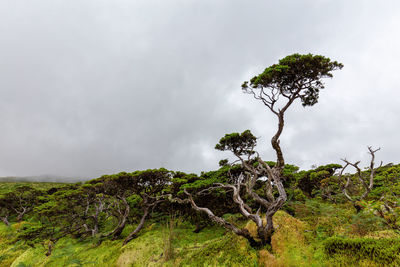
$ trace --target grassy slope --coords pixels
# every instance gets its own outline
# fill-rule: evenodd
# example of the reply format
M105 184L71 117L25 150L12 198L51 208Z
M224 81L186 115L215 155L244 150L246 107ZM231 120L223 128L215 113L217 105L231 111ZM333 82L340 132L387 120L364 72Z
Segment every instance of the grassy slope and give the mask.
M193 226L186 223L178 223L173 231L171 260L165 261L165 250L170 232L164 224L154 223L147 226L138 238L132 241L125 246L121 246L121 240L111 241L104 241L101 245L97 245L95 240L80 241L72 238L65 238L59 241L50 257L45 256L46 249L45 244L38 244L33 248L20 243L14 244L10 241L13 230L0 225L0 256L0 266L130 266L340 266L380 266L370 260L356 261L344 256L329 258L322 251L323 238L319 238L315 233L316 228L320 227L319 223L312 225L293 217L280 210L274 218L277 229L273 237L271 250L264 249L257 251L249 247L247 241L229 233L217 226L208 228L197 234L192 232ZM246 227L252 232L256 229L252 223L247 223ZM342 228L342 225L335 225L335 218L332 227ZM124 233L125 236L134 226L130 226ZM321 221L328 220L323 215ZM13 229L19 226L15 223ZM327 218L333 215L328 213Z
M33 248L18 244L9 243L7 235L13 232L4 226L0 226L1 239L0 254L4 256L0 260L0 266L250 266L257 265L257 252L249 247L246 241L231 234L218 227L211 227L197 234L192 233L193 227L188 225L182 224L174 229L174 237L172 241L173 251L173 256L171 260L165 262L164 251L168 234L166 228L159 224L150 224L139 237L122 247L121 240L111 241L104 241L100 246L93 241L81 241L70 238L65 238L59 241L50 257L45 256L46 249L44 245L39 244ZM131 229L127 229L126 233Z
M336 205L323 203L315 200L294 204L296 219L281 210L274 216L276 231L272 239L272 248L257 251L249 247L247 241L228 232L217 226L207 228L197 234L191 232L195 227L185 222L178 222L172 232L168 228L165 223L149 222L138 237L123 247L122 240L110 241L105 241L99 246L95 240L79 240L68 237L60 240L57 244L51 256L45 257L47 240L30 247L20 242L15 243L13 239L21 224L15 223L10 228L0 223L0 266L150 266L379 266L383 265L368 259L358 259L343 255L328 257L323 250L323 241L332 236L386 238L398 238L397 234L391 231L380 229L380 223L372 217L364 218L360 215L355 215L353 208L348 205ZM17 186L12 183L0 184L0 191L9 190ZM246 226L252 233L256 230L252 223L239 222ZM134 225L129 225L122 235L125 236L133 229ZM54 184L36 184L42 188L46 186L54 186Z

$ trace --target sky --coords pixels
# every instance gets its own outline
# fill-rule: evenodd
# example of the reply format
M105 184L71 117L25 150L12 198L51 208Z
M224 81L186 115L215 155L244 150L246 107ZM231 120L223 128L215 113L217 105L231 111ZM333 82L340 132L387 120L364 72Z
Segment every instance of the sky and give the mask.
M277 120L263 104L242 92L241 84L285 56L295 53L319 54L343 63L344 69L333 72L334 78L324 80L326 88L321 92L318 105L304 108L296 101L286 113L286 124L280 141L287 162L308 170L313 165L337 163L343 158L353 161L362 160L361 166L369 165L368 145L381 149L376 155L376 161L399 163L400 94L398 81L400 52L400 2L396 0L379 1L311 0L294 1L192 0L101 0L62 1L58 0L0 0L0 176L50 175L93 178L106 174L160 167L194 173L216 169L219 160L228 157L229 153L215 150L214 146L224 134L249 129L259 138L257 149L265 161L276 159L269 140L277 129Z

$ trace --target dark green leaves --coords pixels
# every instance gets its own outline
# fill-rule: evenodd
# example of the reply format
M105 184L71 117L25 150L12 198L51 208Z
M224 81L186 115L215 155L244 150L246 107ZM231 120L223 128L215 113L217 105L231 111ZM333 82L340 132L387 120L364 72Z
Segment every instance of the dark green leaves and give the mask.
M247 130L242 133L241 134L237 133L226 134L224 137L220 139L219 143L215 146L215 149L219 150L224 151L228 150L233 152L235 155L239 156L246 155L250 155L254 154L254 146L255 148L257 142L257 138L249 131L251 130Z
M270 103L277 101L280 95L289 99L300 98L303 106L311 106L318 102L319 91L325 87L320 79L333 77L332 71L343 68L343 64L333 61L326 57L319 55L305 54L307 55L293 54L281 59L278 64L275 64L265 69L264 72L254 77L249 81L243 82L242 89L246 92L254 93L254 90L261 90L258 98L265 100Z

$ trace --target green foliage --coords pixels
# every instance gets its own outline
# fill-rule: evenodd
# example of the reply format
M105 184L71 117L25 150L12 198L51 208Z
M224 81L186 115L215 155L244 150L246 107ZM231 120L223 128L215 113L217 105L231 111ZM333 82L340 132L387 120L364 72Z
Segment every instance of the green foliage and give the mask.
M203 172L200 177L192 175L181 176L179 180L173 179L174 183L171 187L177 188L175 182L179 182L179 192L175 188L176 196L183 198L186 196L183 192L184 188L190 192L197 192L208 188L212 188L215 183L235 183L235 178L236 180L242 170L241 165L236 165L232 166L226 165L215 171ZM219 216L228 213L237 213L237 207L232 200L231 193L222 188L214 188L206 191L204 194L195 196L195 200L198 205L201 206L213 207L213 212ZM192 215L196 212L189 207L189 209L185 211ZM182 178L186 178L187 183L180 182Z
M301 189L306 195L310 197L314 197L315 195L320 194L321 187L324 185L323 181L326 183L329 178L331 178L337 168L338 169L342 167L342 166L338 164L327 164L329 165L320 166L314 169L306 171L301 171L295 174L295 178L297 182L297 187Z
M4 224L0 224L0 266L10 266L14 262L16 258L30 248L22 241L16 241L15 234L16 229L15 228L15 224L10 227L5 226Z
M368 212L369 211L362 211L353 215L352 218L349 231L350 234L354 234L360 236L364 236L375 231L383 230L384 229L383 220L377 216Z
M388 197L389 196L400 196L400 164L398 165L389 164L377 169L376 174L374 186L373 190L371 192L370 197L373 198L378 199L384 196Z
M306 200L307 199L302 190L298 189L297 187L295 190L294 188L293 194L293 198L292 200L298 201L302 201L302 202Z
M391 229L400 230L400 165L387 164L386 166L381 167L376 170L376 175L374 181L374 187L369 195L368 200L357 203L373 216L377 217ZM362 174L365 175L369 175L368 170Z
M367 211L372 216L376 216L380 218L383 223L384 223L392 229L400 230L400 198L392 195L384 195L381 199L377 200L364 201L362 204L364 205Z
M265 69L264 72L252 78L249 83L247 81L243 83L242 87L246 92L250 87L253 89L263 89L278 90L278 93L289 98L293 97L295 98L300 97L303 106L312 106L318 102L319 92L324 86L321 80L323 78L330 78L333 76L331 72L338 69L342 69L343 65L335 61L331 61L329 58L318 55L306 54L307 55L296 54L292 54L280 60L278 64L275 64Z
M316 238L318 240L322 240L335 234L336 233L345 234L352 220L354 213L353 209L349 206L341 204L333 204L327 203L314 199L307 199L304 203L298 202L293 203L292 205L294 208L296 217L314 227L310 234L312 234L312 238Z
M360 238L353 239L338 237L331 237L325 241L323 245L325 253L331 256L336 254L340 254L348 256L354 259L361 260L366 258L383 265L389 264L400 265L400 239L382 239Z
M223 151L229 150L230 151L234 154L239 156L246 155L250 156L250 155L254 154L254 147L256 146L257 142L257 138L252 134L250 130L245 130L243 133L239 134L240 133L235 133L227 134L223 137L220 139L218 144L216 144L215 149Z
M187 255L181 263L180 266L243 266L254 266L257 261L256 251L250 247L247 243L232 234L229 234L219 239L212 239L204 243L201 249L191 250L186 250Z
M176 177L171 181L175 182L179 182L180 186L178 195L182 195L183 189L187 189L190 191L200 190L211 186L216 183L234 183L236 179L243 170L240 165L235 165L231 166L229 165L225 165L214 171L204 172L198 177L192 174L183 176L185 180L176 180ZM218 190L215 192L224 192L224 190Z
M47 257L45 253L46 248L40 244L32 248L27 249L16 258L11 266L16 266L22 263L28 266L47 266L51 267L66 266L114 266L120 254L121 244L117 241L106 241L99 245L97 245L91 242L79 241L72 238L63 238L58 242L56 247L51 255Z
M5 217L10 216L15 217L15 221L21 221L27 214L32 211L33 207L38 203L38 197L44 194L44 192L33 187L27 184L24 184L19 186L14 187L12 191L5 192L2 194L0 194L0 217Z
M18 229L16 237L16 240L26 240L27 244L32 246L36 243L38 243L42 240L47 238L53 234L54 234L53 229L51 229L45 225L44 225L39 222L36 222L32 223L23 223L20 229Z
M219 161L219 166L221 167L225 166L229 163L228 159L223 159Z
M285 165L282 172L285 182L293 182L294 178L295 179L297 171L299 170L299 167L294 165L289 164L285 164ZM276 163L274 162L265 162L271 167L272 167L276 165Z
M65 185L65 183L61 183L43 182L0 182L0 195L3 194L10 192L14 192L16 188L26 186L28 186L37 190L47 191L53 188L56 188L61 187Z
M228 233L218 227L207 225L208 220L201 217L186 205L166 202L152 211L151 220L136 239L122 248L121 240L112 241L99 236L112 230L117 222L117 217L107 217L104 211L99 218L99 234L93 238L80 231L71 231L76 227L86 222L90 226L90 219L81 215L86 208L87 201L91 203L88 210L89 214L94 211L95 200L101 196L107 205L119 201L117 195L125 196L131 208L130 219L120 238L126 237L135 227L141 215L142 191L156 195L167 193L178 196L184 188L195 191L201 190L217 182L230 184L242 170L240 165L230 166L226 165L214 171L203 172L200 176L162 169L142 171L105 176L82 184L66 184L51 188L44 184L44 191L38 186L34 187L40 194L33 194L34 210L20 223L15 223L15 216L11 218L11 226L0 225L0 266L18 265L33 266L111 266L122 265L145 266L149 265L160 266L251 266L265 262L277 262L276 266L295 263L299 266L333 266L337 265L350 266L362 261L369 266L389 265L391 259L386 256L396 252L397 243L390 243L398 235L393 230L399 221L398 165L385 166L377 170L377 175L380 179L378 190L367 200L360 203L365 209L357 215L351 205L328 202L321 198L325 183L333 187L335 176L330 176L336 165L325 165L309 171L297 172L298 168L292 165L286 165L283 171L291 200L282 208L297 218L287 215L274 217L277 230L273 238L277 240L269 251L256 251L249 247L246 240ZM212 207L216 214L237 225L245 225L247 221L238 219L240 215L232 201L230 193L223 190L210 190L209 194L195 197L199 205ZM327 250L324 241L337 236L346 241L350 237L361 237L362 245L350 245L350 252L346 252L349 245L343 245L346 249ZM180 224L174 224L174 229L167 229L162 224L169 212L180 210L179 218ZM0 198L7 202L4 196L11 192L19 192L29 200L31 188L14 186L8 191L4 191ZM46 257L47 245L50 239L58 239L51 256ZM308 183L312 187L311 196L307 195L298 187L300 182ZM291 240L294 229L302 241L294 246L281 240ZM255 190L259 195L264 196L261 184L256 183ZM375 243L364 237L381 237L382 243ZM248 200L251 209L257 209L258 205ZM384 205L390 206L390 212L383 209ZM377 199L378 194L385 195L384 199ZM354 252L360 246L362 251L358 254ZM398 259L393 259L393 265L399 264ZM275 162L266 162L272 168ZM299 225L287 223L296 220ZM199 231L192 231L200 225Z
M163 242L163 248L164 246L163 253L163 257L164 261L168 261L172 259L174 256L174 246L173 242L176 237L175 234L175 229L179 222L178 220L177 222L175 215L170 215L170 217L166 224Z

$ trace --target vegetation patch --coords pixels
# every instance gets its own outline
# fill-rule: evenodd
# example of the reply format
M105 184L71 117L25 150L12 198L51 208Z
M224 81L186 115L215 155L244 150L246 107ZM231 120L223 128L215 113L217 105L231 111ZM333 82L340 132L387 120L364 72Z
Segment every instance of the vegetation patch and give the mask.
M365 259L369 259L379 264L383 264L387 265L390 264L399 266L400 262L400 239L383 239L361 238L352 239L339 237L331 237L324 242L324 250L326 254L332 256L338 254L348 256L356 260Z

